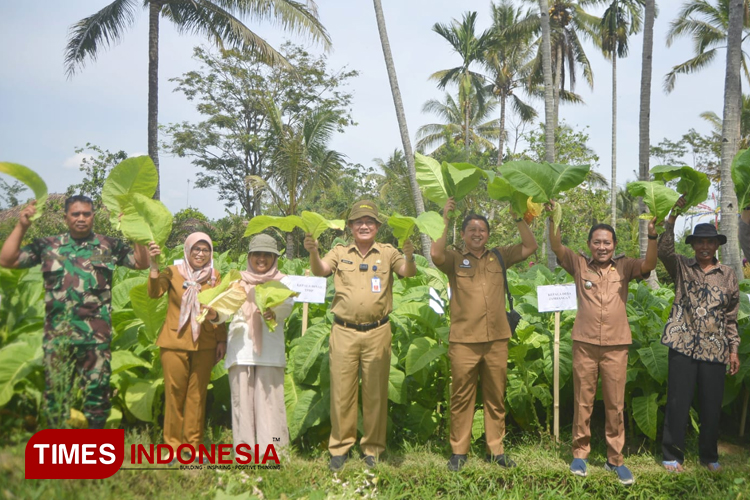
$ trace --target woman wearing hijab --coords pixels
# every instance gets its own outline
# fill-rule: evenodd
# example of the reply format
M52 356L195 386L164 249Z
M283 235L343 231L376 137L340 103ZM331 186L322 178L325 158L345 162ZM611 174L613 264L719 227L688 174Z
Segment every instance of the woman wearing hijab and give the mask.
M204 233L196 232L188 236L184 245L184 260L177 264L169 266L160 272L154 257L160 255L160 248L154 242L148 247L152 260L148 284L149 297L156 299L167 293L168 297L167 317L156 343L160 348L160 356L164 374L165 399L164 440L175 451L183 443L192 445L196 450L203 440L206 394L212 368L226 353L226 330L224 324L215 324L219 319L217 312L209 308L206 321L201 324L196 321L203 307L198 300L198 292L215 286L220 277L212 265L212 239Z
M284 398L284 369L286 362L285 353L284 324L292 309L293 303L292 298L262 315L255 303L255 286L273 280L283 282L284 275L277 269L278 252L275 240L269 235L259 234L250 241L248 253L247 270L242 272L242 283L248 293L247 300L231 321L229 328L229 339L225 364L228 371L231 391L233 440L235 448L243 443L253 446L258 443L260 452L264 453L269 443L280 448L288 445L289 439ZM274 331L269 331L264 319L275 319L278 325Z
M667 398L662 439L663 465L669 472L682 472L685 455L685 436L696 385L699 404L700 429L698 446L700 463L711 471L719 471L718 446L721 412L726 372L734 376L739 370L738 350L740 342L737 324L740 292L737 278L732 268L718 262L715 255L720 246L727 242L726 236L718 233L713 224L697 224L685 241L695 251L692 258L675 253L674 228L677 213L685 206L682 196L664 224L665 230L659 239L658 255L675 284L675 299L660 342L669 347Z

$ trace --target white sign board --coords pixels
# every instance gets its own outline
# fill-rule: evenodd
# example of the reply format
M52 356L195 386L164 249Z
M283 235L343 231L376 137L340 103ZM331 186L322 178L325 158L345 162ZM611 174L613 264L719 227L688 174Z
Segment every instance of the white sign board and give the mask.
M576 290L575 284L565 284L563 285L550 285L537 287L538 308L538 312L551 312L577 309Z
M295 302L312 303L325 303L326 293L326 288L327 280L323 277L313 277L288 275L281 281L285 284L292 290L301 294L293 299Z

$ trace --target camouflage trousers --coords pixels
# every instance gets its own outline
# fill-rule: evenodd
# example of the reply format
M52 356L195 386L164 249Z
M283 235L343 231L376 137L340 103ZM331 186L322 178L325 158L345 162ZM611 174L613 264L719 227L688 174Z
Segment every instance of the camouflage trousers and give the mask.
M49 428L62 428L70 415L70 409L78 399L82 400L82 412L87 419L89 428L103 428L110 413L111 406L109 397L111 369L110 365L111 353L109 344L80 344L62 341L50 341L44 343L44 361L46 386L45 397L47 419Z

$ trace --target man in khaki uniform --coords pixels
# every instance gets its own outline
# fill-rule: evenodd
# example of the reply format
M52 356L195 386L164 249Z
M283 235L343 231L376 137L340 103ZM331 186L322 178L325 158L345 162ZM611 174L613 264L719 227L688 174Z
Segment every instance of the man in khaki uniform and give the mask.
M450 440L452 451L448 466L451 471L459 471L466 461L470 443L478 376L482 380L485 430L487 446L487 461L505 467L512 467L516 464L504 455L503 441L505 430L505 408L504 404L509 339L511 334L506 313L505 296L505 283L502 264L498 260L495 250L501 255L506 268L527 258L538 248L532 232L522 218L516 220L522 243L487 250L486 245L489 235L489 223L484 216L472 214L463 219L461 234L464 244L464 250L445 250L449 218L448 213L456 208L452 198L447 201L443 211L445 226L444 234L431 246L431 254L434 264L449 277L452 294L450 305L451 319L449 346L452 379L451 388L451 417Z
M573 378L574 385L573 458L570 469L573 474L586 477L587 473L587 458L590 452L590 421L595 399L598 380L601 374L603 399L605 407L605 426L608 458L604 468L615 472L623 485L631 485L634 481L633 475L624 464L622 450L625 442L624 421L624 396L627 370L628 348L632 341L626 310L629 282L634 279L646 278L657 265L655 218L648 225L648 247L645 259L633 259L622 255L614 256L617 240L614 229L606 224L597 224L590 229L588 244L591 255L577 254L562 244L560 229L555 230L550 216L550 245L562 267L575 278L578 309L572 332Z
M367 467L373 467L386 444L387 402L391 352L391 328L387 317L392 310L392 275L394 271L401 277L415 276L416 272L412 244L408 240L403 244L404 257L391 245L376 243L375 238L381 223L376 205L372 201L364 200L353 204L347 223L355 242L349 246L337 245L321 260L317 241L307 234L304 246L310 254L311 271L317 276L328 276L334 274L335 294L331 308L334 318L330 341L331 404L330 469L335 472L342 468L357 437L357 399L360 368L362 377L363 433L360 445Z

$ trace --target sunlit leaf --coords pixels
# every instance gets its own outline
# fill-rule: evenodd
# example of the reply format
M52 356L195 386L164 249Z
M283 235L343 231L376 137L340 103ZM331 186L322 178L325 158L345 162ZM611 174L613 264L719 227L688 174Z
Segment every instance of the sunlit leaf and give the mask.
M394 214L388 218L388 225L392 228L394 237L398 238L399 244L399 248L403 248L404 242L410 238L413 233L415 228L419 228L420 232L427 235L434 241L440 238L444 232L445 224L442 216L436 212L428 211L421 214L417 218L406 216L402 216L398 214Z
M164 246L171 233L173 218L172 214L162 202L138 193L116 196L123 215L120 219L120 228L125 236L132 241L145 245L152 241L156 242L160 247Z
M137 193L149 198L153 198L158 182L158 172L151 158L146 155L126 159L113 168L105 181L102 191L102 201L109 211L112 224L118 226L118 217L122 210L118 196Z
M36 212L31 218L31 220L37 220L41 215L48 196L48 190L46 184L37 173L25 166L18 164L6 162L0 162L0 172L10 175L27 186L33 191L36 202Z
M678 199L680 195L659 181L638 181L629 183L627 187L628 192L634 196L642 196L645 204L649 210L649 216L644 215L643 218L651 218L656 217L659 222L667 216Z
M255 301L262 315L268 310L280 305L289 298L299 296L299 292L295 292L279 281L272 280L255 286ZM265 323L272 333L278 325L275 319L268 320L264 318Z

